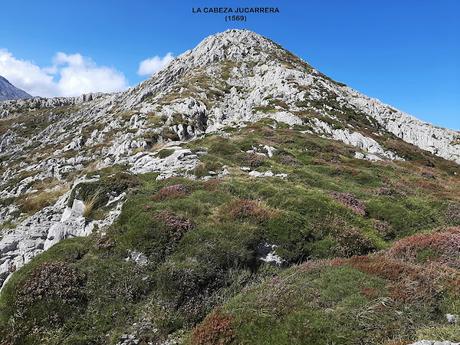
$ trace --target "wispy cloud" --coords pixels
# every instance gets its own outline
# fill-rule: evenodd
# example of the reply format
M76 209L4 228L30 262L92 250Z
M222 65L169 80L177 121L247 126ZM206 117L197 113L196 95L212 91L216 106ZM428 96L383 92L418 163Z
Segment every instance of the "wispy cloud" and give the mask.
M110 92L119 91L128 88L128 83L123 73L113 68L98 65L90 58L77 53L75 54L67 54L59 51L52 60L52 65L47 67L41 67L30 61L17 58L10 52L5 49L0 49L0 74L6 78L16 86L24 90L34 96L43 96L47 97L58 96L76 96L84 93L95 92Z
M174 58L173 54L171 53L167 53L164 57L156 56L144 60L140 62L138 70L138 75L143 76L149 76L157 72L163 68L171 62Z

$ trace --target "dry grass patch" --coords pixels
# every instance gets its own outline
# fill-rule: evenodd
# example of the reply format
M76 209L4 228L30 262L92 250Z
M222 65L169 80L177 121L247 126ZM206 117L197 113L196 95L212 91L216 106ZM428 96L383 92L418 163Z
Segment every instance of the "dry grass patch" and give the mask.
M420 266L394 259L384 255L376 255L372 256L360 256L342 260L336 260L335 264L342 265L348 265L365 273L385 279L390 281L389 288L391 299L405 303L421 303L426 306L431 305L435 305L443 294L454 289L458 289L460 282L460 276L458 271L446 268L435 264Z
M261 201L257 201L248 199L235 199L230 202L222 206L219 212L222 219L238 220L243 221L252 221L258 223L262 223L276 216L278 213L276 210L272 209L265 205Z
M58 199L62 195L69 190L68 186L60 186L62 187L55 188L51 190L46 190L33 193L19 200L18 204L22 212L32 214L42 209L55 203Z
M86 218L90 217L95 207L99 200L99 198L101 194L101 190L99 188L95 193L84 200L84 205L83 216Z
M389 256L405 261L415 263L420 263L433 262L455 268L460 270L460 227L455 227L428 234L419 234L402 239L395 243L388 253Z

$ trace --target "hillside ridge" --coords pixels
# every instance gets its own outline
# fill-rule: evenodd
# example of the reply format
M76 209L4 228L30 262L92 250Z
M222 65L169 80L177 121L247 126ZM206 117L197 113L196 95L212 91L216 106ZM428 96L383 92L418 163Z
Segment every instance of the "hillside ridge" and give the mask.
M31 98L33 97L24 91L16 87L12 84L5 78L2 76L0 76L0 101L16 99L24 99Z

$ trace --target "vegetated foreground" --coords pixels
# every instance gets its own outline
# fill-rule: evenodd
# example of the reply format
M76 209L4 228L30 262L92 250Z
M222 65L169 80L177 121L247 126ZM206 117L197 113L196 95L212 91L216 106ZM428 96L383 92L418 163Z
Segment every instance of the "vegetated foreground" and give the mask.
M460 313L460 181L457 164L415 152L407 161L368 161L354 158L354 148L268 121L260 121L238 130L229 128L224 135L211 134L183 145L195 152L208 150L193 172L197 179L171 178L157 181L154 173L134 175L120 165L95 172L101 176L100 181L83 183L77 187L84 200L93 200L85 215L88 220L99 217L107 200L99 200L112 189L125 190L128 196L118 220L104 233L96 232L89 236L63 240L16 272L4 287L0 297L0 344L192 344L382 344L391 345L408 344L421 339L460 341L460 329L457 318ZM248 176L247 169L258 172Z

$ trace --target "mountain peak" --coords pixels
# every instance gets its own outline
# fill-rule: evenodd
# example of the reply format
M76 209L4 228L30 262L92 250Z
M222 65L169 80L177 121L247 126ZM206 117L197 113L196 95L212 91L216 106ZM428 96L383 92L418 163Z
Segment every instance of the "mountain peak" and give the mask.
M210 35L201 41L201 42L198 46L211 42L218 42L238 44L249 45L267 44L271 42L269 39L257 33L250 30L244 29L230 29L220 32Z
M458 132L429 125L375 99L370 98L330 78L316 70L301 59L271 40L251 31L232 29L206 37L194 48L187 51L174 60L164 69L145 82L117 97L117 107L126 111L137 110L141 113L154 112L166 118L175 118L167 123L177 125L174 129L180 133L180 139L189 138L227 126L237 126L247 122L254 122L262 118L270 118L292 125L300 125L311 131L367 150L366 159L403 159L405 154L385 139L393 136L449 160L460 162L460 146L456 144L460 137Z
M268 58L276 56L282 57L288 52L280 46L269 39L261 35L249 30L239 29L232 29L211 35L202 40L195 48L187 51L179 57L179 59L186 60L194 65L205 65L211 63L227 60L238 61L266 61Z
M206 37L192 49L186 51L171 62L166 68L155 74L148 80L138 85L128 92L126 105L131 106L143 101L147 97L169 89L181 79L181 86L192 86L187 81L198 79L202 81L209 78L214 78L214 81L228 74L235 68L240 70L241 74L237 73L235 76L243 77L254 74L253 68L272 69L295 70L300 73L307 74L319 74L309 64L266 37L249 30L239 29L230 29ZM226 81L221 79L221 83Z
M24 91L16 87L12 84L5 78L2 76L0 76L0 101L6 100L23 99L31 98L33 97Z
M226 46L231 44L241 46L249 46L266 45L272 43L269 39L259 34L249 30L243 29L230 29L225 31L216 33L208 36L199 43L196 48L204 46L208 46L217 44L219 46Z

